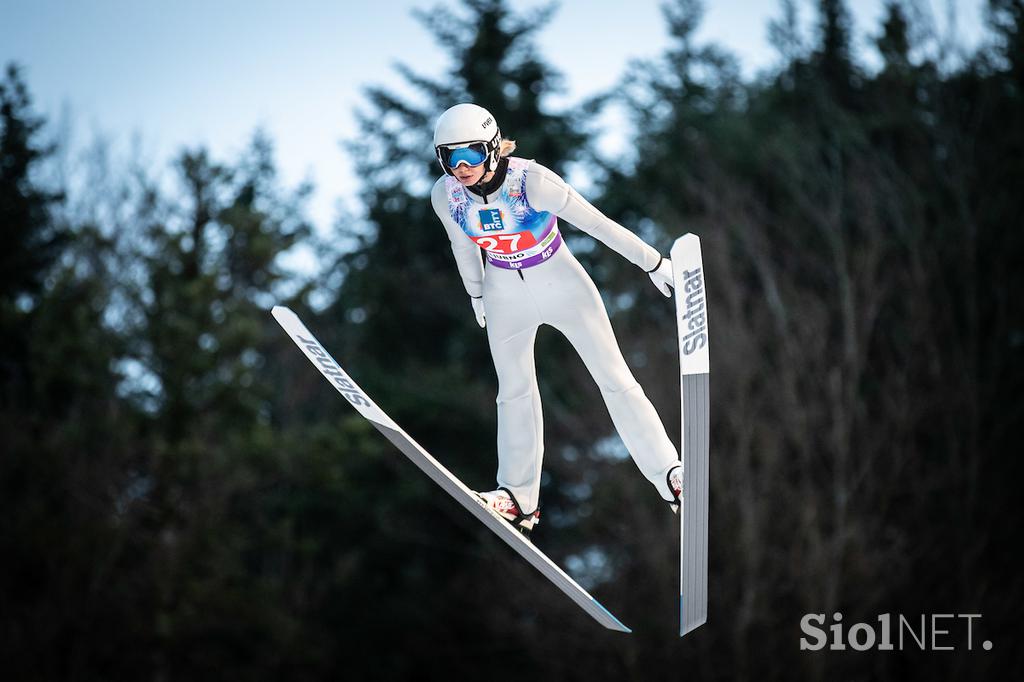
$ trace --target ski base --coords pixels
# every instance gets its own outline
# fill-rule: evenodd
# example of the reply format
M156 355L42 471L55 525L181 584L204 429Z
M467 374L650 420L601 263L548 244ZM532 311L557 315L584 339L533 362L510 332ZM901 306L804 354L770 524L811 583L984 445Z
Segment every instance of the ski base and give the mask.
M683 495L680 513L680 638L707 622L708 544L709 431L709 341L705 282L699 238L691 233L676 240L670 254L673 266L681 371Z
M408 458L437 484L521 556L592 618L608 629L628 633L632 631L620 621L525 537L508 523L404 431L378 406L364 392L321 345L293 311L283 306L275 306L272 311L273 316L320 372L356 409L365 418Z

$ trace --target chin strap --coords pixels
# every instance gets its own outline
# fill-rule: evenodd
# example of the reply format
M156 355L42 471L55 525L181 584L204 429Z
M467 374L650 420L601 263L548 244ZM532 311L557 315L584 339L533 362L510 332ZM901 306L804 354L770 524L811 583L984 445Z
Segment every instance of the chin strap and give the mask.
M486 200L488 195L493 193L500 188L504 181L507 173L508 163L507 157L501 157L493 176L490 181L484 182L483 178L475 184L468 187L469 190ZM485 171L484 177L486 177L488 171Z

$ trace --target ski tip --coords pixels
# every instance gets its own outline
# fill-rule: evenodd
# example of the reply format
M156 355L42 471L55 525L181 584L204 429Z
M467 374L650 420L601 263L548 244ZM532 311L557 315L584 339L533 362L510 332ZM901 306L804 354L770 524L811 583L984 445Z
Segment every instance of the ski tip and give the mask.
M681 257L681 251L688 248L696 247L699 253L700 245L700 239L695 233L688 233L676 239L670 250L670 258L675 259Z
M280 305L276 305L272 307L271 312L275 319L279 320L295 318L295 313L286 306Z

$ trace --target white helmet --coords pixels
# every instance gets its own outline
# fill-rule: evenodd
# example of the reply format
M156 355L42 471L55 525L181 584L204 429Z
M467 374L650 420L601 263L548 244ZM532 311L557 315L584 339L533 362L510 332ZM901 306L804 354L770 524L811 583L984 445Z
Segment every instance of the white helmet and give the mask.
M454 156L456 165L463 162L473 167L483 162L485 174L496 168L499 157L501 134L495 119L486 109L472 103L462 103L449 108L439 117L435 126L433 142L438 161L446 174L452 175L450 164Z

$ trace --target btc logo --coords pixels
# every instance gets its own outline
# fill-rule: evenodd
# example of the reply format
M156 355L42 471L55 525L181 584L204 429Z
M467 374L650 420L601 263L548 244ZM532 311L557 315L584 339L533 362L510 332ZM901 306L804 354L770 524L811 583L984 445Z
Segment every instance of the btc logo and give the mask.
M505 229L500 209L481 209L479 213L481 228L483 232L499 231Z

